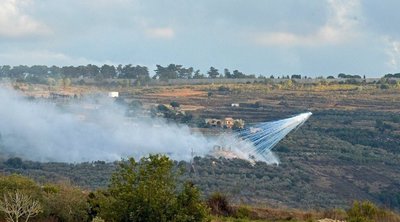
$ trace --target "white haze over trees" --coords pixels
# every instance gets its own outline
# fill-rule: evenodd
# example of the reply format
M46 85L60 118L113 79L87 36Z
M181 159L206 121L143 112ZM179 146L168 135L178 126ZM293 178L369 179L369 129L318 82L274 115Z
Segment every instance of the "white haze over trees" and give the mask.
M131 156L138 158L151 153L164 153L177 160L189 160L191 156L191 149L195 150L197 155L202 155L207 153L212 145L204 136L193 134L187 126L179 126L175 124L168 124L160 119L145 118L129 122L124 115L125 109L110 101L103 100L97 104L82 102L70 105L67 111L55 104L41 101L31 101L16 92L9 89L0 89L0 156L11 157L16 156L31 160L40 161L78 162L99 160L112 161Z
M279 164L279 160L272 152L273 147L291 131L298 128L310 117L312 113L304 113L290 118L257 124L252 128L246 129L238 133L223 134L218 138L206 138L201 134L192 132L188 126L168 123L162 119L147 117L142 115L132 120L126 117L126 107L116 104L113 99L98 95L82 99L70 100L67 104L59 105L47 100L29 98L9 89L0 89L0 157L21 157L25 159L37 161L76 162L95 161L99 160L112 161L130 157L140 158L149 154L165 154L176 160L191 160L193 150L197 156L204 156L208 154L217 157L245 159L250 162L261 161L271 164ZM211 149L216 144L219 149Z

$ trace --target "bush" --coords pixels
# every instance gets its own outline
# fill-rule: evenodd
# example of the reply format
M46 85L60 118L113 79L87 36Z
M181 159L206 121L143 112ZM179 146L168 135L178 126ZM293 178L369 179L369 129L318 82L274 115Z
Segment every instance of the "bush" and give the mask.
M220 193L216 192L217 193L214 193L208 198L207 203L208 207L211 209L211 213L215 215L224 216L228 216L232 215L233 211L232 208L229 203L228 198L224 195Z
M105 222L105 220L104 220L100 217L96 217L94 218L93 218L92 222Z
M380 89L388 89L391 87L387 84L381 84L380 87Z
M87 198L85 194L80 190L76 188L70 186L64 185L47 185L43 187L44 195L43 193L44 210L45 216L56 219L58 221L87 221L88 217L88 209Z
M40 187L32 180L22 176L18 175L11 175L9 176L0 176L0 197L2 197L5 193L10 192L21 191L27 194L32 196L34 198L40 197Z
M160 104L157 106L157 110L161 112L166 112L170 111L167 106L163 105L164 104Z
M325 210L322 215L323 215L323 218L328 218L336 220L343 221L346 219L346 212L344 210L340 209L327 209L329 210Z
M399 221L400 219L398 216L391 212L377 207L377 206L372 203L368 201L358 202L360 201L355 201L352 206L347 212L348 217L347 220L349 222L365 222L386 221Z
M110 188L105 192L99 193L92 195L91 206L91 211L99 215L92 215L101 217L108 221L203 221L207 220L208 211L206 207L200 200L200 196L199 192L193 185L188 183L183 186L183 189L178 189L177 178L179 174L174 167L174 163L168 157L160 155L150 155L137 162L132 158L120 164L120 168L116 171L111 180Z
M252 219L252 211L248 208L250 207L243 206L241 206L237 208L235 213L235 217L237 218L244 219Z
M180 104L178 102L174 101L173 101L170 103L171 107L176 108L180 107Z
M218 87L218 91L222 92L226 92L230 91L230 88L226 86L222 86L224 85Z

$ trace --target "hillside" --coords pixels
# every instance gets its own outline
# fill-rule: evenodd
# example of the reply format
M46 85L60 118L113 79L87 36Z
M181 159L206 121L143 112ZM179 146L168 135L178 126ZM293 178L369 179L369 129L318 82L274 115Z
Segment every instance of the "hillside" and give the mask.
M381 89L375 84L361 85L332 84L306 85L299 84L289 85L260 84L249 84L180 86L166 86L120 89L126 101L140 101L144 107L160 104L168 104L174 101L180 103L180 108L194 117L187 123L197 130L218 133L222 130L206 128L197 129L204 118L219 118L230 117L243 119L248 124L280 119L305 111L312 111L313 115L303 126L280 142L274 150L282 162L277 166L258 162L254 166L244 161L196 157L194 161L195 170L185 174L184 179L188 178L199 186L204 195L217 191L225 192L234 202L266 206L281 206L306 209L345 207L355 199L368 200L391 209L400 210L400 128L400 94L399 88ZM41 182L50 181L67 181L85 188L106 187L109 176L116 164L103 162L74 164L21 162L16 165L4 160L0 167L5 173L18 172L32 177ZM239 103L240 107L232 107L231 103ZM188 163L178 162L189 169Z

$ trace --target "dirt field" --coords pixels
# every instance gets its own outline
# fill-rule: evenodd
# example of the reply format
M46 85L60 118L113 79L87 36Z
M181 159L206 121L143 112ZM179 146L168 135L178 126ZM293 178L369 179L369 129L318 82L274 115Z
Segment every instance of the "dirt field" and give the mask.
M205 97L207 96L207 92L194 89L190 88L177 89L173 89L167 88L169 89L165 89L158 93L154 93L153 95L155 96L166 97L178 98L179 97Z

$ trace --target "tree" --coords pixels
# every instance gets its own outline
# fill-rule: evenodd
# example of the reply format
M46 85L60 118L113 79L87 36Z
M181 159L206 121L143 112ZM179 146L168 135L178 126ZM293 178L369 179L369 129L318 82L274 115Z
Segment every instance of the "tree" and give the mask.
M230 71L228 70L230 69L225 68L224 70L224 74L225 78L232 78L233 77Z
M70 86L71 85L71 81L70 78L67 78L65 77L61 79L61 84L64 89Z
M99 74L100 73L102 77L107 78L112 78L116 77L117 73L115 67L111 65L112 66L105 64L100 68L100 70Z
M49 72L53 78L56 76L58 76L62 74L62 69L60 67L56 66L54 66L54 65L50 67L48 71L49 71Z
M99 74L100 70L100 68L98 66L90 64L89 64L85 67L84 68L84 76L89 77L95 77Z
M142 83L148 82L150 79L148 68L145 66L141 66L137 65L135 68L135 70L137 82Z
M81 72L80 74L78 67L70 66L65 66L61 68L61 74L65 77L76 78L83 74Z
M122 74L123 67L122 64L119 64L116 69L116 73L118 78L121 78Z
M174 101L173 100L170 104L172 108L173 107L175 109L181 106L180 105L178 102Z
M156 67L157 67L155 71L156 73L154 77L164 81L166 81L169 79L177 79L179 70L182 68L182 65L179 65L171 64L167 67L164 67L160 65L156 65Z
M112 177L110 186L108 190L107 194L103 195L103 200L99 202L99 216L108 221L205 221L207 211L204 205L200 202L198 192L194 187L184 187L183 191L178 192L177 182L178 172L174 167L173 162L167 157L162 155L152 155L142 158L138 163L132 158L121 163L119 168ZM105 197L108 201L103 201Z
M200 74L200 70L196 70L193 76L193 79L204 79L205 77L201 72Z
M140 82L145 82L150 79L148 69L146 66L142 66L136 65L138 66L132 66L132 64L129 64L122 67L122 66L117 68L117 70L120 69L118 74L119 78L135 79Z
M291 77L291 79L301 79L301 75L295 74L294 73Z
M47 66L41 65L33 65L35 66L31 66L29 70L29 73L37 76L45 76L47 75L49 70Z
M210 69L207 73L210 79L211 78L216 78L220 75L218 71L219 70L213 67L210 67Z
M209 213L207 208L199 201L200 199L200 194L199 190L195 187L193 183L187 181L184 185L183 191L179 194L177 198L178 206L183 206L178 213L176 217L176 221L183 221L187 222L192 221L204 221L207 217L208 213Z
M18 222L20 219L25 218L25 222L29 221L29 219L36 216L42 212L42 208L39 202L33 199L28 195L22 193L18 191L14 193L8 193L4 195L3 200L0 200L0 211L4 212L6 216L7 221L12 222Z
M217 192L218 193L214 193L208 198L207 203L208 206L211 210L212 214L216 215L220 215L227 216L231 214L232 214L233 210L226 196L222 194Z
M338 74L338 78L354 78L361 79L361 76L357 75L351 75L343 73L339 73L341 74Z
M40 187L32 180L22 176L13 174L14 175L6 176L1 176L0 174L0 197L9 192L23 191L24 194L29 194L34 197L39 197L40 189Z
M191 67L187 68L182 68L178 70L178 78L183 79L190 79L192 78L194 69Z
M20 65L18 66L14 66L10 71L10 77L15 78L24 78L25 76L25 74L29 73L29 67L25 65Z
M58 221L87 221L88 217L88 206L86 196L82 191L76 188L70 186L64 185L47 185L42 188L43 192L43 199L44 213L46 216L50 215Z
M237 70L234 70L233 73L233 78L244 78L247 76L245 74Z
M0 77L10 77L10 74L11 66L7 65L3 65L5 66L0 67Z
M11 158L10 158L4 163L8 166L14 168L23 168L23 162L21 158L17 157L13 157Z

